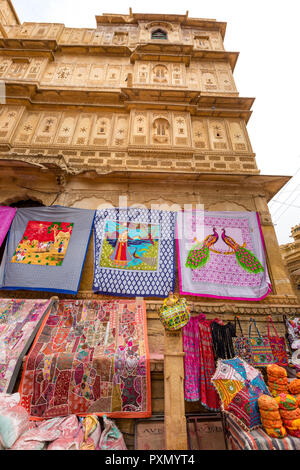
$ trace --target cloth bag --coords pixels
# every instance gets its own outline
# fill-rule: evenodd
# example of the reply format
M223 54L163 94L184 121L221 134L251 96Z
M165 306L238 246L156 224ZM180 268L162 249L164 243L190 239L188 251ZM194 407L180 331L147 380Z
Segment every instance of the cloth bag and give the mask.
M249 331L249 342L251 358L250 364L257 367L265 367L270 364L274 364L274 359L269 339L267 335L262 336L259 331L255 321L253 318L250 318ZM251 337L251 328L253 323L255 327L258 335L257 337Z
M288 365L288 359L286 349L285 338L279 336L272 319L270 315L267 318L267 328L268 334L267 334L272 351L274 360L274 363L278 365L283 367L287 367ZM275 332L275 336L271 336L270 333L270 323L271 323Z
M172 301L172 305L168 305L167 303L170 298L169 297L164 300L163 305L160 309L160 313L159 316L160 320L164 326L168 330L178 330L182 328L189 322L190 318L190 312L187 305L185 298L178 299L178 298L174 296L174 304Z
M249 363L251 362L251 354L249 338L245 337L243 333L239 319L240 318L236 316L234 319L235 323L235 329L238 324L241 334L241 336L237 336L232 338L235 355L239 357Z

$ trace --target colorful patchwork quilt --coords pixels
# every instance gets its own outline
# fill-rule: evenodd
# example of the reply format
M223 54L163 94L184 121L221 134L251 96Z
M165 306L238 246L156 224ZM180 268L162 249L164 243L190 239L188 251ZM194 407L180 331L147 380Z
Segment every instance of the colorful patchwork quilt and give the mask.
M263 239L258 212L236 212L232 211L224 212L190 211L178 213L177 220L177 241L180 293L184 295L189 295L253 301L262 299L271 292L271 286L267 268Z
M111 209L96 210L94 224L95 261L93 290L98 293L120 296L138 296L145 297L149 296L166 297L174 291L175 279L175 229L176 213L169 211L141 209Z
M9 239L4 255L0 271L0 286L5 289L25 289L76 294L78 290L84 261L91 233L93 220L95 211L91 210L69 208L60 206L24 208L18 210L11 227Z
M42 419L73 414L84 416L90 414L105 415L115 417L151 417L150 368L150 364L147 335L145 303L141 301L129 300L102 301L94 300L83 301L75 300L57 302L57 308L52 310L38 334L26 362L19 391L21 395L21 403L28 411L32 419Z
M30 346L40 326L42 321L49 309L52 302L49 300L0 299L0 393L12 392L21 366L23 358Z

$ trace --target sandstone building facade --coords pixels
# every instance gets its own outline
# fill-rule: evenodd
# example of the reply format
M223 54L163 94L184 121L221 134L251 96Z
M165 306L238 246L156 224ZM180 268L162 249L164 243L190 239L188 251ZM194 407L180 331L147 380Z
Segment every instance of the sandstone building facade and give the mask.
M266 314L271 314L282 331L282 314L300 312L300 306L284 267L267 203L290 178L260 174L247 131L247 126L254 98L240 97L233 76L238 53L224 50L226 23L208 19L189 18L188 13L181 15L136 14L131 11L126 15L106 14L96 17L95 29L67 28L62 24L48 23L20 23L10 0L0 0L0 79L5 83L6 101L0 108L0 204L6 205L29 201L45 205L58 205L94 209L110 205L118 207L123 200L129 205L142 204L147 207L157 203L168 208L200 204L207 210L259 211L266 248L266 253L273 292L261 302L237 302L188 297L192 313L204 312L208 318L220 317L225 321L239 314L245 329L250 316L254 316L264 330ZM185 404L183 396L183 360L181 335L164 332L157 313L162 301L151 297L147 302L149 346L151 355L152 407L153 414L165 414L166 449L183 449L187 446L185 413L200 411L199 404ZM92 298L93 260L93 241L91 239L78 298ZM118 425L126 434L129 447L133 446L134 420L118 420ZM35 293L2 291L4 297L35 297Z

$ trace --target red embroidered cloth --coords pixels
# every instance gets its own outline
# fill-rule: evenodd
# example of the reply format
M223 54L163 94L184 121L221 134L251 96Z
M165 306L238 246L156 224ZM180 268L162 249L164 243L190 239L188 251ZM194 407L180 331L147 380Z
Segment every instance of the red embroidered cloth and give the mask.
M86 301L71 300L58 302L58 306L48 315L35 340L26 362L20 386L21 403L28 411L32 419L42 419L73 414L84 416L90 414L105 415L113 417L151 417L150 370L150 363L147 336L145 302L132 300L100 301L96 300Z

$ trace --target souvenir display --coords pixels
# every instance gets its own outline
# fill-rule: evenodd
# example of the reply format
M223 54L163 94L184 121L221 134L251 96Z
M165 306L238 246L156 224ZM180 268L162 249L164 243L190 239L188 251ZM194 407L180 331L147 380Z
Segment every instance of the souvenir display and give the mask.
M83 266L90 238L95 211L58 206L18 209L12 224L9 239L4 254L0 270L0 286L4 289L25 289L41 291L58 292L76 294L78 290Z
M15 208L10 207L6 206L0 206L0 248L4 240L11 225L13 219L16 213L17 209Z
M177 330L182 328L189 322L190 318L190 312L187 305L185 298L178 299L177 297L171 295L171 296L164 300L163 305L160 309L159 319L167 330Z
M267 328L268 334L267 334L270 344L275 364L285 367L288 366L288 359L286 350L286 346L284 337L279 336L272 319L270 315L267 318ZM275 336L271 336L270 333L270 322L275 332Z
M176 213L168 211L128 208L130 209L105 209L96 211L94 226L94 236L95 258L93 291L99 293L120 296L132 297L141 296L167 297L170 292L174 292L175 280L175 242L174 238Z
M267 395L261 395L258 399L258 405L261 417L262 425L265 431L270 437L277 438L282 438L286 437L287 433L283 425L279 410L279 406L275 399Z
M26 361L20 386L21 402L30 414L31 418L36 420L71 414L82 416L93 414L120 417L146 417L151 415L150 365L147 335L145 303L141 300L88 301L72 300L63 300L58 302L58 309L52 311L37 335Z
M183 350L185 354L184 359L184 368L185 376L184 385L185 401L198 401L206 408L212 410L218 410L220 405L218 396L211 382L211 378L215 371L215 367L211 334L210 323L206 319L204 314L191 318L189 322L183 329Z
M264 394L270 394L267 387L260 372L240 358L226 360L222 359L218 360L216 371L212 378L212 381L221 399L221 409L226 414L230 414L232 418L237 420L242 427L248 431L261 426L261 422L258 404L258 398Z
M236 336L232 338L233 345L234 351L234 355L239 357L243 359L250 364L251 360L251 353L250 349L249 338L245 336L244 336L241 325L239 319L239 317L235 317L235 330L237 324L241 333L241 336Z
M272 291L267 268L264 250L264 243L260 226L258 213L252 212L230 212L186 211L178 214L177 219L177 245L179 268L179 276L180 294L241 300L261 300Z
M212 338L216 359L229 359L234 357L235 355L233 340L236 335L236 329L234 324L230 322L224 324L219 318L211 322L211 328Z
M297 401L295 397L289 394L285 393L281 393L281 394L275 397L275 399L278 404L282 420L288 434L294 437L300 438L300 418L298 413L299 409L297 406ZM287 412L289 413L287 416Z
M282 367L277 365L278 364L272 364L267 366L268 386L271 393L273 397L275 397L279 394L283 392L288 393L288 381L287 374L286 370Z
M12 392L22 364L23 357L27 352L42 322L52 305L52 300L12 299L0 299L0 393L7 392Z
M264 367L270 364L274 364L274 359L272 350L269 339L267 335L261 335L254 319L250 317L249 324L249 335L250 357L250 363L254 366L260 367ZM258 336L251 337L251 328L253 324L256 329Z

